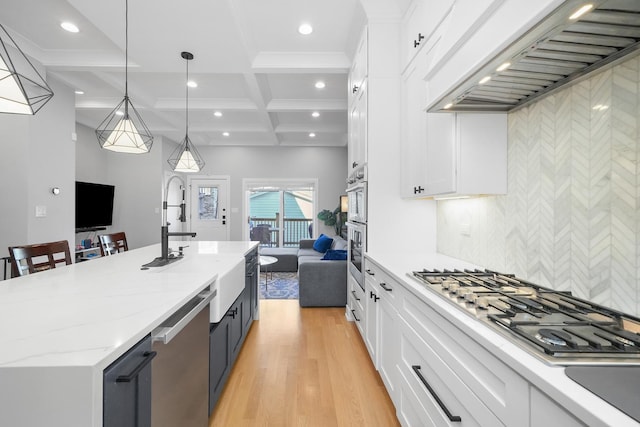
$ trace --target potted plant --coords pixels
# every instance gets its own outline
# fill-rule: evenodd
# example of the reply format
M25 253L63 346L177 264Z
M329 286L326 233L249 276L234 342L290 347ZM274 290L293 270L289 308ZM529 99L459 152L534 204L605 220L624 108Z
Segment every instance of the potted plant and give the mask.
M340 209L340 205L332 211L325 209L318 213L317 218L323 221L326 226L333 226L336 232L336 236L340 234L340 229L342 225L340 215L341 214Z

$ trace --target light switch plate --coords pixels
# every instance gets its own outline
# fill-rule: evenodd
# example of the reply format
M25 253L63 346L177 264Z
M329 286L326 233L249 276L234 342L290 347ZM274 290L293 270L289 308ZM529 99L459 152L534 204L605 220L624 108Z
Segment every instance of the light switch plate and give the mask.
M46 217L47 213L47 209L46 206L42 205L38 205L35 209L35 216L38 217Z

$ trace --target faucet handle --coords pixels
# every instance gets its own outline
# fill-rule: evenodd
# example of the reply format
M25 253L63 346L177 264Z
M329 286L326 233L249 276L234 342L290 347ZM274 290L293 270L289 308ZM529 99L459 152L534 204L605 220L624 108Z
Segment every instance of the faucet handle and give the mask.
M183 249L189 247L189 245L185 245L187 246L179 246L178 249L178 256L182 256L184 255L183 253Z

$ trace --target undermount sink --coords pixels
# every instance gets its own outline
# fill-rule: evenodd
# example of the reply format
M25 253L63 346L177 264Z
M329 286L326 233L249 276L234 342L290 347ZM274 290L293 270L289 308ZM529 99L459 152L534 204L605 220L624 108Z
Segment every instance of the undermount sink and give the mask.
M234 265L230 268L226 274L218 277L213 286L217 291L217 296L210 302L210 319L211 323L218 323L223 317L227 311L241 293L245 287L245 258L221 258L218 262L227 262Z

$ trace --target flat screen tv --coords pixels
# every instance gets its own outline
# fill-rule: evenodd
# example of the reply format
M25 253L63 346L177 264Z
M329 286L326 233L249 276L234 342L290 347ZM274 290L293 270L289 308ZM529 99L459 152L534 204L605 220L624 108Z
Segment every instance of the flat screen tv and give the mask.
M112 185L108 185L76 181L76 199L75 208L76 216L75 225L76 229L83 229L108 226L112 225L113 211L113 206L115 187Z

